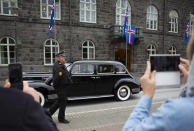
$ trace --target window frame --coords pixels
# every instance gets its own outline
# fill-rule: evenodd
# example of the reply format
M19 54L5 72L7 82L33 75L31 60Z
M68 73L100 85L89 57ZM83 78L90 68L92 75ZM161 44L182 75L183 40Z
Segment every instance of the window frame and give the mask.
M178 19L178 14L176 10L173 10L169 12L169 22L168 23L170 27L170 31L168 28L168 32L174 33L178 33L178 22L179 24ZM174 31L173 29L174 27ZM177 32L176 30L177 28ZM172 29L172 27L173 27L173 28Z
M150 7L149 5L146 11L146 28L148 30L150 30L157 31L158 29L158 19L159 15L158 10L154 5L150 5ZM155 27L154 24L155 21L154 16L156 16L157 17L156 22L156 28L153 27ZM152 29L151 26L151 21L152 23ZM148 16L149 14L149 18L148 20ZM147 26L148 24L149 26L148 28ZM155 11L157 12L154 12Z
M127 70L126 72L126 69L121 65L118 64L114 66L115 70L114 68L115 74L126 74ZM123 72L118 72L117 73L116 68L121 68L125 71Z
M94 60L95 58L95 45L91 40L88 40L84 41L82 45L82 60L91 60L89 59ZM85 47L87 50L87 58L83 58L84 55L83 54L84 53L83 50ZM90 58L90 49L93 49L93 58ZM83 46L86 42L87 42L87 46ZM90 44L90 43L91 42L93 46L88 45Z
M48 4L48 0L46 0L46 6L45 4L46 8L46 17L43 17L42 13L42 9L43 3L42 5L42 0L40 0L40 18L43 19L50 19L50 15L49 16L48 17L48 13L51 14L49 13L48 9L49 8L47 7L52 5ZM59 6L58 4L59 10L59 18L57 18L55 17L56 15L56 2L55 4L54 17L54 20L61 20L61 0L59 0Z
M9 14L4 14L3 9L4 8L3 5L3 0L0 0L0 15L9 16L18 16L18 13L12 14L11 11L12 13L11 9L8 9ZM15 6L14 7L17 8L18 8L18 0L5 0L8 1L8 8L11 8L12 6L11 7L11 2L15 2Z
M168 49L168 53L171 54L175 54L173 53L178 54L176 52L176 50L177 52L176 47L172 46Z
M14 62L16 62L16 51L15 53L16 49L15 51L16 46L16 42L15 39L14 39L11 37L2 37L0 40L0 66L8 66L10 63L10 46L14 46L14 60L15 58ZM1 53L2 52L1 49L2 46L7 46L7 60L8 64L2 64ZM5 44L6 43L2 44L1 41L4 39L6 38L7 43ZM12 39L14 42L14 44L10 44L9 41L9 39Z
M121 4L122 0L117 0L116 5L116 20L115 18L116 22L116 26L117 25L123 26L124 24L124 20L122 24L122 17L125 17L126 13L126 9L127 7L123 8L122 7L122 2ZM131 14L132 10L131 12L131 6L129 2L127 1L129 0L125 0L125 5L128 5L128 21L128 25L131 25ZM119 14L119 25L117 22L117 17ZM122 15L122 10L125 10L125 13L123 14ZM119 1L120 5L120 7L117 6ZM117 13L117 11L118 9L120 13Z
M190 28L189 35L191 35L194 31L194 21L191 20L190 23Z
M192 36L190 35L194 34L194 14L190 14L190 26L189 35Z
M115 68L113 64L97 64L97 66L96 73L99 74L115 74ZM99 72L99 66L112 66L113 68L112 67L113 71L111 72Z
M97 12L96 8L97 9L96 7L97 3L96 5L96 0L95 0L95 4L92 3L92 0L88 0L91 2L86 2L86 0L82 1L84 0L80 0L80 5L79 9L80 11L79 15L80 19L80 22L86 23L94 23L93 24L97 23ZM86 12L89 11L90 12L90 16L89 21L87 21L87 17ZM92 12L95 12L95 21L93 22L92 19ZM83 10L84 12L84 20L82 20L81 13ZM86 4L87 4L91 5L89 7L91 8L87 10L86 8ZM92 10L92 5L95 5L95 10ZM82 3L84 6L84 7L82 10L81 5Z
M47 66L52 66L54 64L53 61L53 56L54 58L53 53L55 52L51 51L54 49L51 47L55 47L55 45L52 45L53 40L56 44L57 43L56 47L58 48L57 53L59 53L59 44L57 40L50 38L51 39L47 39L44 43L44 65ZM52 63L48 64L46 62L45 47L49 47L50 49L51 59L50 57L51 62ZM46 45L47 41L50 41L49 44L50 42L50 45Z
M91 75L95 73L95 65L91 63L76 63L78 64L74 64L71 69L71 71L70 71L72 75ZM82 64L86 64L87 66L91 65L89 66L93 66L93 72L92 73L88 72L90 73L74 73L72 72L75 67L76 66L80 66L78 67L80 71L80 67Z
M156 51L156 46L152 44L151 44L147 47L146 52L147 50L147 55L149 56L153 54L153 53L151 52L156 52L154 54L156 54L157 49ZM150 46L150 50L149 48ZM153 49L153 47L154 47L154 48Z

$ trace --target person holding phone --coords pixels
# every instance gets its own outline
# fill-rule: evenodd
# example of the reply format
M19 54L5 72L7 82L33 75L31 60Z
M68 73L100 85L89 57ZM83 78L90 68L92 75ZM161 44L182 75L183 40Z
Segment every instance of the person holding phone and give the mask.
M51 106L49 110L51 115L53 115L59 107L58 120L61 123L65 123L65 124L69 123L69 121L65 119L65 113L67 101L67 89L69 85L70 81L69 73L65 67L65 60L64 51L59 52L61 53L56 54L57 60L53 67L53 85L56 90L58 96L58 100Z
M49 115L50 114L40 106L39 101L39 96L37 92L33 88L29 87L28 83L27 82L23 82L23 90L19 90L16 88L10 88L11 84L10 86L8 79L5 81L5 85L4 88L0 88L0 106L1 104L0 113L0 131L58 131L58 130L55 124L52 119Z
M149 61L148 60L146 70L144 74L141 78L141 85L143 89L143 95L131 114L125 124L122 130L125 131L193 131L194 129L194 123L193 125L194 117L194 112L193 114L194 108L194 36L192 36L187 48L187 50L189 61L185 59L181 58L180 60L181 64L179 66L180 71L182 72L185 79L186 84L185 84L187 88L186 89L182 96L182 97L175 99L170 99L160 106L156 111L151 114L150 113L151 106L156 86L155 79L155 71L151 71L151 66Z

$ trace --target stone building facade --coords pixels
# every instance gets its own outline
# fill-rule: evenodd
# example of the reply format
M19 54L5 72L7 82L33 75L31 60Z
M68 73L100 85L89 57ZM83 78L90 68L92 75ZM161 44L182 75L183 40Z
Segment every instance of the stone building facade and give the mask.
M64 50L68 62L72 62L78 60L82 60L84 56L83 51L83 44L88 41L92 42L94 47L93 49L94 57L92 58L99 60L117 60L125 63L125 56L123 55L125 48L125 40L123 40L121 36L115 36L116 14L117 2L127 1L130 5L131 16L131 25L135 25L137 28L141 27L143 33L143 37L136 38L133 46L128 45L128 67L132 73L140 73L144 72L146 60L148 59L148 49L151 49L150 45L155 48L154 52L157 54L169 53L169 49L173 46L175 49L177 54L181 54L182 57L185 57L186 44L184 42L184 33L186 28L187 20L191 14L194 14L194 2L190 0L112 0L58 0L60 8L59 12L60 18L59 20L55 20L55 25L50 36L48 34L49 19L41 18L43 7L41 2L48 0L16 0L17 4L19 8L17 16L11 15L5 15L3 12L3 0L0 0L1 4L0 21L1 28L0 35L0 41L4 38L11 38L17 42L17 61L23 64L23 71L28 72L52 72L52 64L45 64L45 45L47 40L54 39L58 42L59 50ZM88 2L95 2L95 6L96 8L94 22L81 22L80 14L81 2ZM154 6L158 13L157 30L153 30L147 29L146 23L148 6ZM172 10L176 11L178 15L178 33L169 32L169 14ZM1 81L8 76L7 63L4 64L0 63L0 75ZM1 53L6 49L1 48ZM6 55L3 56L7 58Z

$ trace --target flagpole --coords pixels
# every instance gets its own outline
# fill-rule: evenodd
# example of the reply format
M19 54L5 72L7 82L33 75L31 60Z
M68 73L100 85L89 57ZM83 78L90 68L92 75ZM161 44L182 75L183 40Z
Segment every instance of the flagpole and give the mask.
M127 52L127 37L126 39L126 69L127 67L128 60L127 59L128 58L127 55L128 55Z
M125 29L127 24L128 26L128 6L127 6L125 19L124 26L124 36L125 34ZM127 58L127 36L126 39L126 69L127 67L127 61L128 63Z
M56 19L55 21L56 17L55 15L56 13L56 9L55 0L54 1L54 21L55 33L55 42L56 40L56 30L57 32L56 27ZM55 45L56 45L56 44L55 43Z
M56 16L55 17L56 11L56 9L55 0L54 1L54 22L55 34L55 38L54 36L55 42L55 55L57 51L56 48L57 50L56 43L57 45L56 38L56 31L57 33L56 24L56 20L55 22Z
M191 34L193 31L193 29L191 25L192 23L191 24L192 18L191 11L189 16L190 22L190 32L189 30L191 36L193 34ZM192 31L192 32L191 33L191 31Z

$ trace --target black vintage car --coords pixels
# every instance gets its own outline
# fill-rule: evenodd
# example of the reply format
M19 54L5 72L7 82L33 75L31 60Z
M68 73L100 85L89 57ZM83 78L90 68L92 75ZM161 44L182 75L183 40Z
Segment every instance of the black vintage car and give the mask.
M72 82L68 89L68 100L88 99L92 98L107 97L116 96L114 97L118 100L123 101L128 100L132 93L133 94L139 93L141 91L141 87L140 86L133 76L131 75L123 64L119 62L113 61L103 61L91 60L87 60L85 61L78 61L74 62L71 66L70 65L68 70L69 70L72 81ZM45 81L35 81L31 80L29 81L29 85L39 91L41 99L42 105L44 105L46 101L57 98L56 97L55 91L52 85L52 77L48 77Z

